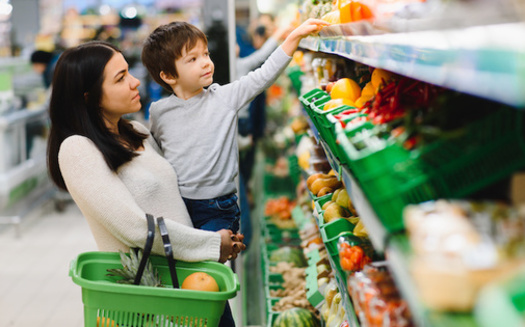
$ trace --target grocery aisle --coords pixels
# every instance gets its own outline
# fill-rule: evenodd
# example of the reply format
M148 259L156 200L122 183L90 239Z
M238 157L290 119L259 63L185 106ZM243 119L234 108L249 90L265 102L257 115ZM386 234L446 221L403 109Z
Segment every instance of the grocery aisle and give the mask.
M92 237L87 223L76 206L70 201L63 212L55 212L52 202L23 220L21 227L21 237L17 238L13 227L0 226L0 260L2 267L0 271L0 326L7 327L18 327L83 326L83 310L81 296L81 288L74 284L68 275L69 263L78 253L96 249L96 245Z

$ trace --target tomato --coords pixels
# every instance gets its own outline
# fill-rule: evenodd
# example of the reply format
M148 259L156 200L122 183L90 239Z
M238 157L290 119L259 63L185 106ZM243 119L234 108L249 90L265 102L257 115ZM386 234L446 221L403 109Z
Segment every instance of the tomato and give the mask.
M342 269L346 270L347 271L353 271L355 267L351 260L347 257L342 257L340 261L340 262Z

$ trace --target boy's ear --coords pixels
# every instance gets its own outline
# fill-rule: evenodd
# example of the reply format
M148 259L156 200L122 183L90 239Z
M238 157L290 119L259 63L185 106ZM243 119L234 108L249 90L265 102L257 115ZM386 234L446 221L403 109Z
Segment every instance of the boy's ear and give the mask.
M172 85L176 84L177 79L172 76L170 75L172 74L168 74L163 71L162 70L159 74L160 77L166 84L170 85Z

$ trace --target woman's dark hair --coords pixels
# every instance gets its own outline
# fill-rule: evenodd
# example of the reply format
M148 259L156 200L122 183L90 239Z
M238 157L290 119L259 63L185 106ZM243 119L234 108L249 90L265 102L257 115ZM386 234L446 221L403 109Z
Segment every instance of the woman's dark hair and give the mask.
M55 69L49 110L51 125L47 151L48 168L51 179L59 188L67 190L58 162L58 152L63 141L68 137L74 135L80 135L89 138L98 147L111 170L116 171L123 164L133 159L136 155L133 150L139 148L147 135L137 132L127 120L121 119L118 124L119 134L118 136L111 132L106 126L102 111L99 105L101 101L105 67L109 60L120 50L110 43L99 41L91 41L67 50L60 56ZM121 141L128 143L129 147L124 146Z

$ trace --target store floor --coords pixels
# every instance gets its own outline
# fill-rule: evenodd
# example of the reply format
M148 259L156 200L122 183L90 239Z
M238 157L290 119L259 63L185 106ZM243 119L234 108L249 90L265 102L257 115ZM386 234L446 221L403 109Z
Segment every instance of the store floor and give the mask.
M0 226L0 311L0 326L7 327L83 326L83 309L81 297L81 288L72 282L68 274L70 261L79 253L96 249L95 241L92 237L87 223L76 206L69 202L63 212L54 211L54 206L50 203L37 210L23 219L20 228L20 234L17 238L14 226Z

